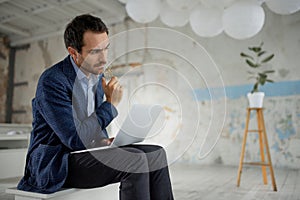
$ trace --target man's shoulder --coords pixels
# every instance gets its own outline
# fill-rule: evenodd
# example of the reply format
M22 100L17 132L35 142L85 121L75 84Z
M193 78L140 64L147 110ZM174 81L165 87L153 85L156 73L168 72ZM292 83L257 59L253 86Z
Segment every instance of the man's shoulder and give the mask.
M66 57L66 58L62 60L50 67L45 70L42 74L40 78L40 79L44 81L49 80L55 80L63 79L67 78L65 72L64 73L65 69L66 68L70 67L69 64L71 62L67 61L69 60L69 56Z
M77 72L71 72L71 70L75 71L72 68L72 64L70 67L68 63L71 63L69 57L66 57L65 59L55 64L44 71L41 75L38 82L36 94L36 97L38 97L47 90L47 92L51 92L52 90L57 91L55 90L60 90L71 89L73 86L73 74Z

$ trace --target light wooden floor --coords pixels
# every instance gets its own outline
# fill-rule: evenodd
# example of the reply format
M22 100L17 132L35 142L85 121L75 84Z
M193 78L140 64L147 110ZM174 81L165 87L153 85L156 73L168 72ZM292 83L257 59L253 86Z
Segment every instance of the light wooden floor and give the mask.
M219 166L199 166L177 165L171 165L170 170L175 198L177 200L237 200L300 200L300 179L299 170L275 169L274 168L278 191L274 192L270 181L270 177L268 175L268 185L263 185L262 180L261 171L259 167L244 167L241 179L241 184L239 188L236 187L237 167ZM18 180L19 179L16 178L12 179L0 180L0 200L13 200L11 196L4 194L5 188L15 186Z

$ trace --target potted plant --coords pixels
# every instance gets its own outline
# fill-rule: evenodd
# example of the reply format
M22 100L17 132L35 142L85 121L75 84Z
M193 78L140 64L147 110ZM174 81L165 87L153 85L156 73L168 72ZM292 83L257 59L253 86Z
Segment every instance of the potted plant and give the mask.
M265 95L264 92L260 92L259 90L259 86L261 86L268 82L273 83L274 81L268 78L268 74L276 72L273 70L263 70L263 68L266 68L268 62L273 59L274 55L275 54L267 54L267 52L262 48L263 46L263 42L258 46L248 47L249 54L248 52L247 54L241 51L240 55L245 61L248 67L249 66L250 67L252 71L247 71L250 75L249 79L250 78L252 78L256 80L251 91L247 95L249 102L249 107L252 108L261 108L263 105L263 99Z

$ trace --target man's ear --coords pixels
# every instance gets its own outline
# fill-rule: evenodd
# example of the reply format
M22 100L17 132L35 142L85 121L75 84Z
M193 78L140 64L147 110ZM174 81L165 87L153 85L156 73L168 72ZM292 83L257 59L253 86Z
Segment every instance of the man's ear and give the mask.
M77 50L72 47L69 46L67 49L69 53L72 57L75 62L76 62L77 58L77 52L78 54Z

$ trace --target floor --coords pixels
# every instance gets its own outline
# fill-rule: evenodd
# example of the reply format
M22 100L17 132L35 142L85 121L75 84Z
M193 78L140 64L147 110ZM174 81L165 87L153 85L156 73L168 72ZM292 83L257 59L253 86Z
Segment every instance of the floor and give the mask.
M258 199L273 200L300 200L300 179L299 170L294 170L274 169L278 191L276 192L273 191L271 182L269 181L268 185L263 185L262 180L261 171L259 167L245 167L241 179L241 184L239 188L236 187L237 167L217 166L201 166L179 165L177 164L170 167L170 170L175 198L177 200L237 200L254 200ZM15 186L18 181L18 177L10 179L0 180L0 200L13 200L13 197L4 193L5 188Z

